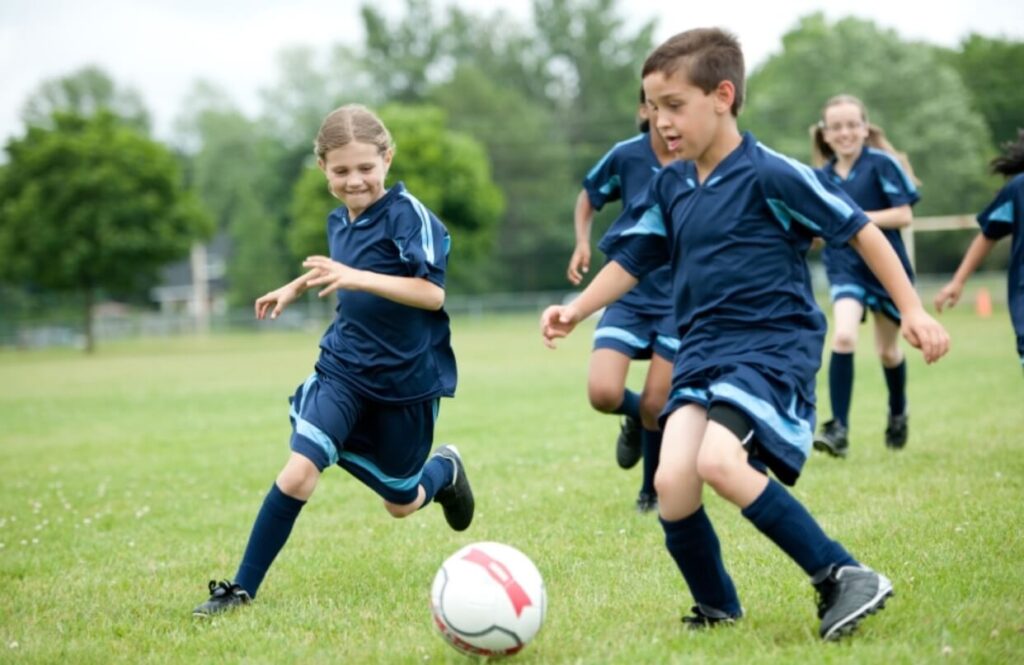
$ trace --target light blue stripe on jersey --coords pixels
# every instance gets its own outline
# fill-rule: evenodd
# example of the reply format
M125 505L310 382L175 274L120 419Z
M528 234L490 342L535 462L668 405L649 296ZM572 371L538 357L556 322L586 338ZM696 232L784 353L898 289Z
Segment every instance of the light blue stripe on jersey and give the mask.
M632 138L616 143L587 174L587 179L589 180L594 178L597 173L611 157L615 151L621 147L634 143L647 137L647 134L640 134Z
M646 341L624 329L613 327L601 327L594 331L594 339L614 339L625 343L630 346L642 349L649 345Z
M681 341L677 338L665 335L657 335L657 342L661 344L665 347L673 351L678 351L681 346Z
M787 164L797 172L818 196L823 201L832 208L845 220L853 214L853 208L839 197L826 190L810 167L792 158L777 152L758 142L757 147Z
M903 187L906 192L912 194L917 192L916 188L913 182L905 171L903 167L895 156L884 150L868 147L867 150L870 154L882 156L891 162L902 177ZM889 183L883 179L883 187L888 186L894 188L893 192L886 188L886 192L898 194L902 193L895 184Z
M716 396L730 401L741 407L755 418L778 434L781 439L799 449L806 457L810 452L813 434L810 423L797 417L795 413L796 396L794 396L789 413L781 414L769 403L727 382L721 382L712 385L709 390Z
M398 478L387 475L368 459L347 451L343 451L340 456L343 461L361 468L373 475L379 481L390 489L401 491L407 491L415 488L420 483L421 472L407 478Z
M681 388L673 392L672 396L673 398L684 397L703 406L707 406L709 399L708 391L694 388Z
M797 221L807 228L817 233L821 231L820 227L807 217L791 209L786 203L779 199L767 198L766 200L774 215L786 231L789 231L793 220Z
M634 235L656 235L666 237L666 231L663 216L660 206L656 205L646 210L639 221L632 227L625 230L620 234L621 236Z
M606 182L598 188L600 192L606 196L620 187L621 180L619 175L615 174Z
M402 196L411 202L421 221L421 238L426 260L432 264L436 264L434 252L433 231L430 219L430 216L425 207L420 201L406 191L402 191Z
M1014 220L1014 208L1013 201L1010 200L1001 205L988 215L987 220L990 222L1002 222L1012 224Z

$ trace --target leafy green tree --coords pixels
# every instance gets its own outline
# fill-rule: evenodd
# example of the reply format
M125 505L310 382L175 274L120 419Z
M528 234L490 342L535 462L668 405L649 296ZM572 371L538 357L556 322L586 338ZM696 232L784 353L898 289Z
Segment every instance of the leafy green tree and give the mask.
M144 136L108 111L101 110L89 118L63 113L54 114L49 127L31 126L25 137L7 142L8 163L0 176L0 278L10 283L28 283L47 290L82 294L87 351L94 349L92 309L96 294L101 290L114 294L131 293L154 285L160 267L186 254L193 240L209 232L209 222L197 200L183 189L178 161L166 148Z
M22 118L29 125L51 127L56 113L68 113L88 118L103 110L109 111L121 120L145 133L149 132L150 122L149 115L138 92L133 89L119 87L105 71L95 66L86 66L69 75L44 81L28 99L22 110Z
M915 210L918 215L957 214L979 209L992 189L986 173L986 161L992 149L984 119L970 107L970 96L953 67L939 63L932 48L923 44L904 41L893 31L881 29L871 22L850 17L831 23L820 13L802 17L795 28L783 37L783 50L765 62L749 78L747 107L740 117L741 124L753 130L760 140L776 149L806 161L810 158L809 127L819 120L821 107L828 98L839 93L853 94L865 102L872 122L884 128L894 145L908 154L920 181L922 198Z
M976 33L963 40L958 51L946 49L939 54L943 60L950 63L958 72L972 96L974 109L984 117L995 142L1000 144L1017 139L1017 129L1024 128L1024 87L1021 76L1024 71L1024 41L985 37Z
M400 181L444 222L452 236L452 246L457 258L450 267L450 284L453 289L464 291L481 290L476 271L490 254L496 225L504 204L501 193L491 180L485 152L480 144L466 135L446 129L444 112L435 107L391 105L380 109L380 116L396 141L396 154L388 179L390 185ZM325 223L328 212L340 204L328 193L323 174L312 164L296 183L291 210L294 223L289 235L289 245L297 260L311 254L324 254L327 250Z
M395 102L412 103L424 101L430 80L430 69L437 65L440 59L444 28L436 23L435 14L429 0L406 0L406 14L395 24L391 26L381 12L368 3L361 6L361 14L366 35L365 44L366 53L362 64L385 99Z
M178 119L179 138L185 146L198 146L197 151L188 156L191 186L214 217L217 232L229 236L231 249L227 258L228 300L234 306L248 306L256 297L280 285L289 272L283 244L287 196L282 192L291 187L292 179L278 172L276 166L287 150L266 132L263 125L247 118L213 86L201 83L196 86L190 96L189 115Z

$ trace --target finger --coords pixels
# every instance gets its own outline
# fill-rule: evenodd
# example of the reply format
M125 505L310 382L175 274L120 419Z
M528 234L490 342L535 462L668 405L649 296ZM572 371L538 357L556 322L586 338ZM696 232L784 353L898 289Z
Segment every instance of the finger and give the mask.
M281 306L280 301L274 308L270 316L271 319L276 319L282 310L282 306Z

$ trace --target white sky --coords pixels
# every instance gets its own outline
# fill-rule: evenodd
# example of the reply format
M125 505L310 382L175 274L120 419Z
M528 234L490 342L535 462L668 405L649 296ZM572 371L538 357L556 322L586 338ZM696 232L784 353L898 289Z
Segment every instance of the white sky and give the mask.
M106 70L119 85L138 89L153 117L157 136L166 139L193 82L201 77L220 85L249 114L258 110L258 91L276 79L275 55L285 47L299 45L327 47L340 42L358 46L362 39L358 0L0 0L0 142L23 131L20 115L25 100L43 80L62 76L91 63ZM730 29L740 37L751 67L781 48L780 38L802 15L821 10L831 20L850 15L867 18L908 38L954 47L969 32L1024 40L1024 3L1019 0L764 0L713 0L704 2L672 0L618 0L620 15L628 6L637 23L657 16L656 41L691 27L715 25ZM530 2L515 0L432 0L437 7L456 4L486 15L500 7L525 22L530 14ZM375 0L371 3L391 15L400 14L405 0Z

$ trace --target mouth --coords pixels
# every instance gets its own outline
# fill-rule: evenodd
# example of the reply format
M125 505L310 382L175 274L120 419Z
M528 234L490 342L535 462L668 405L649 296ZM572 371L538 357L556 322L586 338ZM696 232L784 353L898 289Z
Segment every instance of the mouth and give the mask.
M666 146L670 152L678 152L681 148L681 137L675 136L663 136Z

